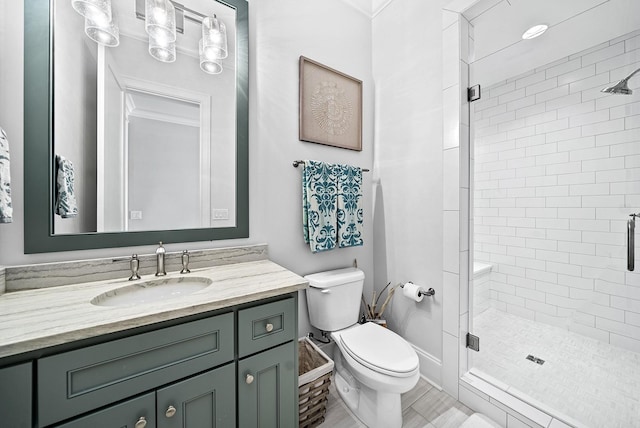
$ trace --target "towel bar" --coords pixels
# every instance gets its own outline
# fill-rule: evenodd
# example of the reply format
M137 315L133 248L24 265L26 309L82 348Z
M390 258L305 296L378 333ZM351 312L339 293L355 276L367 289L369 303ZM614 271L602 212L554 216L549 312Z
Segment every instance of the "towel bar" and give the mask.
M304 161L302 160L294 160L293 163L293 167L297 168L300 165L304 163ZM364 172L368 172L371 170L363 168L362 167L362 171Z

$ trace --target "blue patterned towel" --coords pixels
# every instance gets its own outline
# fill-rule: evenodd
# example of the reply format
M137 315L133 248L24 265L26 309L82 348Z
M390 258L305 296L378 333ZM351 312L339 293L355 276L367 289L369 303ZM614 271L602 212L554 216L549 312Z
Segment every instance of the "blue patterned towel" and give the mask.
M56 155L56 198L55 213L59 215L63 218L70 218L78 216L78 210L74 188L74 171L72 162L60 155Z
M310 249L314 253L333 249L336 245L337 239L337 184L336 169L333 164L307 160L304 164L302 176L303 212L303 227L304 241L310 245Z
M363 220L363 209L362 205L363 201L362 188L362 169L348 165L336 165L337 184L338 190L337 210L338 230L338 247L363 246L362 232Z
M12 223L12 206L11 191L10 168L10 160L9 143L5 131L0 127L0 223Z

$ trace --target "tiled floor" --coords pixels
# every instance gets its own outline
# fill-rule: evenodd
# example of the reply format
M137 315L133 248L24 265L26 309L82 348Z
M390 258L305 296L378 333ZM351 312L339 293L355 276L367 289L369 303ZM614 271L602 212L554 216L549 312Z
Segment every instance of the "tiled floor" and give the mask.
M480 336L480 352L472 354L473 367L504 383L508 390L517 390L589 427L623 428L640 426L640 355L557 327L538 323L493 309L488 309L474 318L474 333ZM529 353L546 361L540 365L525 359Z
M410 391L402 395L403 421L403 428L457 428L474 412L444 392L439 391L421 378L417 385ZM332 380L325 421L320 427L325 428L366 428L350 411L339 397Z

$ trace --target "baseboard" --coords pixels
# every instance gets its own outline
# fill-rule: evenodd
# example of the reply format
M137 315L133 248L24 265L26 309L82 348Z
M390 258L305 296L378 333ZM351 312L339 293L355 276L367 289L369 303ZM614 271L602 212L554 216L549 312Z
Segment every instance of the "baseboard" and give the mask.
M420 348L411 343L418 356L419 360L421 376L428 382L440 390L442 390L442 361Z

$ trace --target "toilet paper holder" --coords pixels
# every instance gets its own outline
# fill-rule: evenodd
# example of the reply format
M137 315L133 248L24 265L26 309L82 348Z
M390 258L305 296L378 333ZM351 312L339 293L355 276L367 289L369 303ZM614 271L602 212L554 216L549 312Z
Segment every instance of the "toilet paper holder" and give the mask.
M427 296L431 296L435 295L435 291L433 288L429 288L429 289L425 291L421 286L418 292L418 297ZM400 284L400 288L404 288L404 284ZM407 282L413 284L412 280Z

